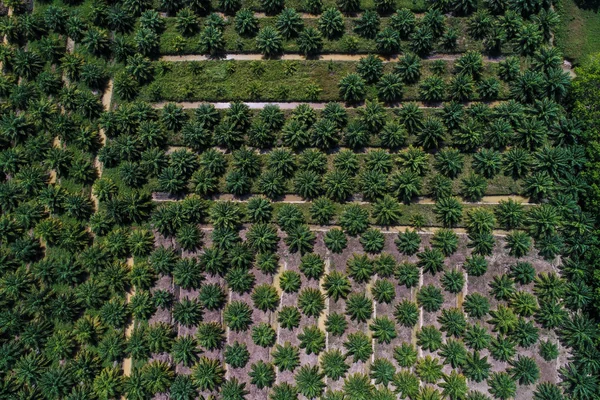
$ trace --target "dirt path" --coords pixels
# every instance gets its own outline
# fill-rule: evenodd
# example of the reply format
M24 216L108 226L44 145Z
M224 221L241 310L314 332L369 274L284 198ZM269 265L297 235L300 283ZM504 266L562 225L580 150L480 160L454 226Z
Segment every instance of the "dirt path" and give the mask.
M534 205L537 203L531 203L528 198L518 195L491 195L489 196L485 196L478 202L463 202L463 204L476 205L498 205L502 201L512 200L525 205ZM311 203L311 201L303 199L299 196L295 195L284 195L281 199L276 201L276 203L301 204ZM246 198L242 199L238 198L231 194L221 194L212 197L212 200L219 201L228 201L244 203L248 201ZM158 202L178 201L163 193L155 193L153 195L153 201ZM435 201L431 198L425 197L418 197L410 204L419 204L434 205ZM356 201L352 201L353 204L366 205L372 204L373 203L360 200Z
M242 102L252 110L261 109L268 105L273 105L277 106L282 110L293 110L300 105L305 104L316 110L321 110L325 108L327 104L335 102ZM204 104L211 104L217 109L226 109L230 108L231 102L209 102L205 101L185 102L173 102L165 101L152 104L153 108L158 109L162 109L166 104L173 103L184 109L196 109ZM441 109L443 106L443 102L435 103L426 103L418 101L407 101L407 103L417 104L420 109ZM500 101L493 101L491 102L463 102L462 104L468 107L472 104L477 103L484 103L493 108L502 102ZM354 105L348 105L344 103L339 103L346 108L360 108L364 105L360 103ZM390 109L403 107L403 102L384 107Z
M130 376L132 368L132 361L131 357L123 359L122 367L124 376ZM133 332L135 324L133 317L130 323L125 330L125 334L126 338L129 338ZM128 292L126 297L127 299L127 303L131 302L131 298L135 295L135 289L133 286L129 292ZM134 259L130 257L127 260L127 265L131 268L134 263ZM124 399L124 397L121 398Z
M261 54L230 53L217 58L207 55L198 54L182 55L168 55L161 57L161 61L175 62L196 61L226 60L245 61L273 60L288 61L324 61L347 62L356 62L367 56L364 54L323 53L317 56L307 58L306 56L299 54L295 54L289 53L280 55L276 58L267 58ZM428 56L423 58L423 60L432 60L455 61L463 55L462 53L452 54L447 54L441 53ZM404 54L394 54L387 56L378 56L384 63L397 61ZM504 60L505 56L495 57L484 56L483 61L489 63L496 63Z

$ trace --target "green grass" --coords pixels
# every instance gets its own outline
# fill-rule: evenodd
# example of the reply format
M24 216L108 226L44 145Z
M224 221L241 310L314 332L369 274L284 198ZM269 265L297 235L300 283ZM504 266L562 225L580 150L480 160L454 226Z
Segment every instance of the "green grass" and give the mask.
M581 8L576 4L574 0L561 0L560 4L561 24L556 34L556 44L560 48L567 59L573 60L576 64L580 64L586 56L600 52L600 14L598 9L587 9Z
M235 100L248 101L340 101L338 82L348 74L356 71L357 62L291 61L267 60L264 61L234 61L162 62L155 64L159 72L152 83L141 90L139 99L150 102L165 101L231 101ZM419 83L405 86L403 100L419 100ZM497 65L485 63L483 77L495 76ZM452 63L446 61L446 68L442 76L448 84L453 76ZM421 80L433 75L429 67L434 61L424 61ZM367 86L367 98L377 98L377 89L375 84ZM506 98L508 88L502 83L498 99ZM384 67L384 73L393 72L394 63L386 63ZM315 96L310 88L316 88L321 91ZM474 92L471 100L478 100L478 95Z

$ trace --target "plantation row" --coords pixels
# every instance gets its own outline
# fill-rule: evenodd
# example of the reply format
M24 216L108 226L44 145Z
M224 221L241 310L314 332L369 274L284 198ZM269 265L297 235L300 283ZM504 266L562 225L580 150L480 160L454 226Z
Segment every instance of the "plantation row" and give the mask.
M401 218L403 209L398 203L387 197L373 204L371 209L355 204L336 209L336 204L320 198L305 209L299 205L274 203L276 207L262 197L252 197L246 205L228 202L213 202L209 210L210 218L188 217L184 214L191 206L201 207L198 197L188 197L182 202L161 203L152 217L153 226L163 235L176 237L179 245L189 252L200 248L204 235L194 223L209 222L215 226L214 241L217 235L227 234L220 239L227 240L228 233L218 229L219 220L227 211L237 224L243 221L260 224L256 229L261 233L270 232L268 242L275 246L278 240L273 241L272 233L276 230L271 226L262 226L271 221L276 222L287 234L286 243L297 251L305 252L312 248L315 237L308 225L309 220L321 225L336 223L342 228L331 228L325 235L325 245L331 252L342 252L348 243L346 235L361 236L360 242L367 253L378 253L384 248L384 234L376 228L370 228L370 223L387 226L397 225ZM512 200L500 202L497 207L470 207L464 212L461 204L453 198L446 198L437 203L432 211L438 224L448 228L463 223L469 236L469 247L473 249L473 254L488 256L494 247L495 239L490 233L497 227L512 231L505 240L510 255L520 257L528 254L532 247L531 234L536 240L536 247L542 256L552 261L563 244L563 238L557 234L577 235L577 224L590 222L580 216L571 221L562 220L557 204L527 208ZM91 227L94 232L101 235L107 234L111 218L118 218L112 222L127 220L127 215L114 213L107 207L102 219L95 218ZM413 214L411 224L419 229L426 223L424 214ZM457 240L456 233L449 229L441 229L435 233L434 238L451 236ZM402 243L404 234L399 232L397 244ZM573 210L574 204L564 207ZM256 228L250 227L250 233ZM295 239L300 242L293 245ZM100 221L106 221L103 226Z
M534 266L526 261L513 261L508 273L495 275L489 288L468 293L459 304L461 289L468 279L470 285L476 284L487 268L487 260L475 256L464 261L468 277L458 270L446 270L439 279L429 272L423 273L424 284L419 284L420 269L426 270L428 247L412 262L405 258L421 245L419 235L409 232L412 243L397 263L397 256L385 252L374 258L356 254L349 256L344 264L328 264L328 259L317 253L308 253L288 264L283 270L276 264L277 254L259 253L254 269L250 267L251 257L236 257L235 266L226 271L216 243L195 259L180 259L172 249L157 248L145 262L134 265L137 290L131 301L137 324L128 344L136 343L134 357L143 363L151 353L170 352L172 359L191 374L178 376L171 388L172 396L181 390L180 381L187 382L188 392L198 388L204 393L219 390L226 399L230 390L255 396L270 394L274 400L301 393L310 399L326 391L344 393L348 396L374 392L386 398L411 397L439 390L451 398L462 398L470 388L469 398L480 399L483 394L472 389L484 387L497 398L538 384L536 392L560 393L560 389L549 381L556 379L540 370L561 355L561 344L544 338L549 329L558 329L562 338L566 338L580 321L569 320L557 290L561 293L571 287L554 273L536 274ZM147 293L158 270L161 281L172 278L187 298L174 300L170 291L162 289ZM158 322L148 326L143 321L157 322L155 311L163 315L168 309L179 328L177 338L170 325ZM247 231L247 241L237 245L236 254L252 251L255 235ZM187 279L191 270L202 271L203 281ZM156 366L161 362L154 361L143 367L142 372ZM227 288L233 288L232 300L225 301ZM200 358L193 350L197 346L205 352ZM162 364L163 376L169 377L168 367ZM534 286L535 296L524 289ZM273 324L263 322L270 314ZM419 382L429 384L419 390ZM492 265L494 273L501 266Z
M502 25L500 20L495 22L493 17L488 14L475 16L468 20L457 18L441 19L439 13L427 13L420 19L407 9L398 10L393 16L381 18L373 11L367 11L362 16L350 18L333 9L326 9L320 18L306 18L293 9L287 8L276 17L257 17L248 9L239 10L234 17L218 22L213 15L206 18L197 18L187 9L180 11L175 18L166 18L164 24L164 30L160 31L159 54L187 54L210 53L211 48L207 44L207 35L215 32L204 27L216 25L221 29L222 38L217 51L226 52L260 53L265 50L263 43L268 36L277 39L283 53L299 53L308 56L314 56L320 53L376 53L388 55L409 49L416 51L424 44L432 51L451 53L459 52L471 49L485 50L494 53L511 51L511 42L505 38L495 45L490 43L491 37L483 44L482 24L495 23ZM435 19L440 19L444 26L442 34L426 38L426 43L420 43L417 35L428 32L418 31L419 21L424 24ZM423 54L427 53L427 49L423 49Z
M467 52L456 60L452 69L445 60L423 61L412 53L401 57L398 62L385 63L373 55L365 56L358 62L284 61L226 61L161 62L154 64L141 56L129 59L126 71L116 76L115 83L116 93L125 100L133 100L139 93L141 99L148 101L212 101L235 100L272 101L340 101L355 103L375 98L387 103L395 103L404 100L421 100L425 102L484 100L491 100L511 98L521 101L533 100L544 94L553 99L560 100L569 88L569 75L561 69L562 61L560 54L552 48L543 48L537 51L531 62L532 69L522 69L519 58L511 57L498 63L484 63L482 55L476 52Z
M480 53L468 53L456 62L456 71L474 68L473 74L463 73L452 78L447 61L440 60L423 62L412 54L401 58L399 62L385 64L377 57L370 55L357 62L286 61L215 61L160 63L147 69L159 71L151 83L140 91L140 99L148 101L212 101L235 100L271 101L341 101L356 103L368 98L376 98L389 104L405 100L420 100L434 102L450 99L455 101L505 99L512 95L517 97L516 89L511 89L508 83L499 79L508 68L519 69L518 61L512 58L507 66L503 64L498 68L492 64L484 64ZM128 99L134 98L137 90L130 77L120 76L116 81L116 92ZM123 82L132 82L127 86Z
M176 195L191 191L201 195L229 193L239 196L260 192L274 199L291 192L308 199L325 195L335 201L345 201L358 192L369 202L389 193L408 204L416 196L427 195L436 199L458 194L468 201L477 202L486 194L522 194L538 202L567 187L575 196L586 186L576 176L582 164L582 149L576 144L582 128L564 117L555 102L540 101L529 111L513 101L491 108L479 104L467 109L456 103L446 104L440 117L422 117L422 111L411 105L398 109L399 120L389 120L380 103L368 102L365 108L358 109L358 118L349 122L346 110L336 103L328 104L319 117L309 106L300 106L286 118L277 106L267 106L253 118L248 106L236 102L222 114L209 105L202 105L191 116L172 103L157 111L138 103L104 115L101 122L110 141L100 150L99 157L114 179L132 187L141 187L150 183L146 190L167 192ZM182 143L192 148L166 151L167 131L179 133ZM360 149L375 136L383 148L356 153L349 149L338 150L338 145L345 144ZM261 154L244 143L264 148L279 143L285 145ZM133 108L143 121L129 118L124 125L121 116L130 115ZM67 163L56 171L61 176L70 176ZM211 148L212 144L228 149L231 155ZM494 115L502 115L504 119L491 122ZM524 115L538 115L527 119ZM546 120L538 119L542 114Z

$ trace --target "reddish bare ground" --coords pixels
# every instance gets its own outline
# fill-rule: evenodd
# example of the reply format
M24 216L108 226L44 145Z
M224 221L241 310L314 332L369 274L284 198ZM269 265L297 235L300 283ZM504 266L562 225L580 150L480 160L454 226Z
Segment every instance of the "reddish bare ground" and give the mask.
M316 325L323 329L326 316L332 313L346 314L346 302L342 299L335 301L329 298L326 302L326 308L320 318L310 318L303 315L299 327L291 330L281 328L277 325L277 311L285 306L297 306L298 293L280 293L280 303L276 312L264 312L254 308L250 293L240 294L229 291L229 301L236 300L244 301L253 308L253 326L263 321L271 324L278 334L276 343L282 345L288 342L295 346L299 346L298 334L307 326ZM465 296L471 293L478 292L488 296L492 310L498 306L498 301L488 295L489 283L495 275L506 273L517 260L507 254L502 237L496 237L497 242L492 256L488 257L488 270L482 277L468 276L463 291L457 295L444 291L444 308L461 307ZM359 372L368 373L370 364L374 359L383 358L390 360L399 369L393 355L394 348L405 342L416 343L416 332L424 325L440 326L438 321L441 311L433 313L424 312L415 329L395 325L397 337L388 344L380 344L373 340L374 352L371 361L352 363L350 357L347 361L351 366L347 374ZM245 368L236 369L227 367L227 378L236 378L241 382L246 382L246 388L249 392L247 399L268 399L268 389L260 390L250 383L248 373L252 364L260 360L271 361L271 350L255 345L251 340L251 328L245 332L234 332L226 329L227 343L238 341L246 344L250 352L250 360ZM302 278L301 290L307 288L322 289L320 281L307 279L299 270L301 255L291 254L282 239L279 249L280 263L279 270L272 277L254 269L255 285L272 284L279 290L278 283L279 276L283 271L290 270L299 272ZM348 247L340 254L332 254L323 243L324 231L317 231L314 251L325 260L326 273L334 271L346 273L347 261L355 254L365 254L358 237L348 237ZM416 294L421 286L429 284L442 288L440 280L444 272L433 275L429 273L423 274L419 286L411 289L398 285L394 277L387 278L396 284L396 296L390 304L374 303L374 313L372 317L386 315L393 319L394 307L404 299L416 300ZM539 365L541 372L540 381L558 382L558 368L566 362L567 352L560 346L561 354L558 360L546 362L539 355L539 348L537 344L528 349L517 348L518 354L533 357ZM364 323L355 323L349 320L348 328L341 338L326 334L326 350L337 349L345 353L344 343L349 334L360 331L370 334L369 325L371 320ZM471 252L467 245L467 235L459 233L459 249L445 260L445 270L460 269ZM173 291L177 298L196 298L199 290L183 290L173 285L171 277L159 277L153 290L164 289ZM386 240L383 252L392 255L398 263L407 261L416 262L418 257L401 255L394 244L395 232L385 233ZM538 273L556 271L556 263L550 263L533 253L519 260L532 263ZM353 292L365 294L371 298L371 286L380 278L375 275L370 282L360 284L351 280ZM482 356L487 356L492 366L491 371L504 371L509 367L508 363L494 361L487 349L480 352ZM149 323L172 322L169 310L158 310ZM204 310L203 321L223 322L222 310L212 311ZM277 370L276 383L286 382L294 385L294 372ZM308 355L301 348L300 365L319 365L319 356ZM517 399L531 398L534 386L526 387L518 386ZM469 389L488 393L487 382L468 382ZM217 283L226 288L226 283L222 277L205 275L203 283ZM343 378L335 381L326 378L327 389L342 390ZM430 246L432 232L421 232L421 250ZM557 342L556 333L540 329L540 340L548 339ZM157 245L176 247L175 241L156 236ZM197 328L177 326L178 335L195 334ZM222 349L203 353L207 357L223 360ZM492 330L485 317L478 321L468 318L470 324L479 323ZM206 234L204 245L211 246L210 229L203 227ZM177 365L177 373L190 373L190 368ZM157 354L152 358L170 361L168 354ZM198 256L203 250L193 253L182 253L184 257ZM532 284L517 289L532 291ZM446 374L452 370L448 365L443 370ZM421 356L428 355L429 351L420 351ZM281 238L285 238L285 233L279 232ZM245 230L240 235L245 238Z

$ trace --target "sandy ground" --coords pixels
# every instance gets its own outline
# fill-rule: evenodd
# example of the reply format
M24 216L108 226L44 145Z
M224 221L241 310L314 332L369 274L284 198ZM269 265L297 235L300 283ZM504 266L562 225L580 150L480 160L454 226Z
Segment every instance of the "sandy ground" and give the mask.
M286 306L297 306L298 294L280 293L280 304L275 312L263 312L255 309L253 313L253 326L261 322L266 322L275 328L277 333L276 343L282 345L288 342L295 346L299 345L298 335L307 326L316 326L323 330L326 317L333 313L345 314L346 308L345 300L327 300L325 310L318 319L303 315L299 327L291 330L280 328L276 322L277 311ZM410 289L399 285L393 276L387 278L396 284L396 297L388 304L373 302L373 313L370 320L364 323L350 322L346 331L340 338L326 334L326 350L335 349L345 352L344 344L349 334L360 331L370 334L369 323L377 316L388 315L392 320L396 304L405 299L415 300L420 287L430 284L441 288L440 280L444 273L435 274L426 273L422 275L418 286ZM495 275L506 273L517 260L508 255L501 236L497 236L494 254L487 258L489 270L481 277L466 276L466 282L461 293L453 294L444 291L443 308L461 307L465 297L470 293L478 292L488 296L488 284ZM415 328L396 325L397 336L389 344L373 342L373 356L366 362L353 363L348 359L349 370L347 374L369 372L369 365L378 358L389 359L399 371L398 362L393 358L394 348L404 343L416 343L416 335L423 326L432 325L439 329L441 310L431 313L421 310L419 321ZM236 341L247 343L251 356L246 368L237 369L227 368L227 378L236 378L246 383L246 388L250 393L247 398L267 400L269 391L258 389L250 383L248 374L250 366L258 360L271 361L271 350L257 346L252 342L250 329L245 332L232 332L228 330L226 334L228 343ZM365 254L357 237L348 237L348 247L340 254L333 254L326 249L323 240L325 229L318 229L313 252L320 255L325 263L327 274L335 270L346 274L347 262L355 254ZM257 285L265 283L278 287L279 277L283 271L290 270L299 272L300 255L290 253L282 240L278 253L280 257L280 269L273 275L266 275L257 270L253 270ZM566 362L566 349L562 348L559 360L547 362L540 358L538 344L527 349L518 348L518 354L534 357L541 370L540 381L558 382L558 367ZM446 270L460 268L470 254L466 234L459 234L459 249L444 261ZM415 255L408 257L398 252L394 240L399 229L384 230L386 240L383 252L391 255L398 262L415 262L419 259ZM544 261L533 252L520 260L532 263L538 273L556 271L558 263ZM372 298L370 289L380 277L375 274L369 282L360 284L351 280L353 293L363 293ZM306 354L304 350L300 349L300 365L319 365L319 356ZM495 361L485 349L480 354L487 357L493 371L504 371L509 364ZM277 370L276 383L286 382L294 384L294 372ZM302 282L301 290L307 288L321 288L322 281L309 280L301 272ZM535 386L525 387L519 386L516 399L530 399ZM430 245L433 230L421 232L421 251ZM240 300L254 306L249 294L229 293L229 300ZM343 378L336 381L325 379L327 389L340 390L343 386ZM488 387L486 382L468 382L469 388L487 393ZM547 338L558 343L555 333L540 329L540 341ZM206 321L222 321L221 311L204 315ZM176 293L191 298L197 296L198 291L185 291L175 288ZM206 282L226 285L223 278L206 276ZM222 350L203 353L208 357L222 359ZM490 329L485 317L478 321L467 318L470 324L478 323ZM179 335L195 333L195 328L178 328ZM206 246L210 246L210 228L205 228ZM517 289L531 291L534 287L530 284L524 287L517 285ZM491 308L495 309L500 302L490 297ZM189 373L190 369L177 366L178 373ZM421 356L434 355L427 351L419 349ZM202 250L192 254L185 253L184 257L201 255ZM162 238L156 242L163 244L172 240ZM443 372L451 372L450 366L444 366ZM241 232L241 238L245 237L245 227ZM285 234L280 231L279 236L283 238ZM163 288L165 283L156 283ZM371 259L377 255L368 255Z
M252 61L270 59L274 58L267 58L261 54L228 53L220 58L215 58L208 55L201 55L197 54L191 55L170 55L161 57L162 61L176 62L195 61L205 61L218 59L223 60ZM347 62L359 61L367 55L364 54L337 54L331 53L321 54L317 56L308 58L300 54L288 54L279 55L276 60L302 61L309 60ZM460 58L463 54L443 54L441 53L422 58L425 60L433 60L454 61ZM395 54L385 57L379 56L383 62L396 62L403 54ZM495 57L483 56L483 62L499 62L504 60L505 56Z

